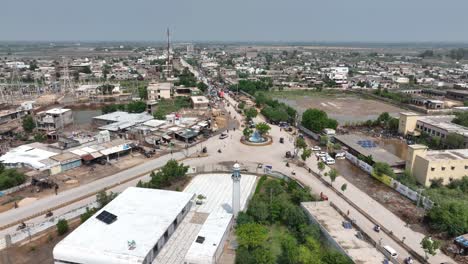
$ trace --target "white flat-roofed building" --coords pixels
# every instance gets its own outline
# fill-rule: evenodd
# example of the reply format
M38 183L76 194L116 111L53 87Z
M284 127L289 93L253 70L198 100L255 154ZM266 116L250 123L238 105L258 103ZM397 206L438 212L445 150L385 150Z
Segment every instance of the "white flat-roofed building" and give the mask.
M166 242L181 222L191 207L194 194L190 193L131 187L120 194L111 202L81 225L58 244L54 247L53 254L55 264L71 263L76 264L110 264L151 263Z
M233 184L230 174L199 174L193 178L184 191L190 193L201 194L206 197L201 204L194 205L179 227L163 248L152 264L183 264L218 263L228 235L227 234L232 226L234 216L232 213L232 188ZM240 211L244 210L247 206L249 200L255 189L257 177L253 175L243 174L240 180ZM200 245L196 244L197 237L204 237L204 242Z
M216 260L219 259L223 249L223 244L227 237L229 232L229 228L233 219L233 215L225 213L212 213L207 218L198 234L196 239L190 247L185 257L184 264L207 264L216 263Z

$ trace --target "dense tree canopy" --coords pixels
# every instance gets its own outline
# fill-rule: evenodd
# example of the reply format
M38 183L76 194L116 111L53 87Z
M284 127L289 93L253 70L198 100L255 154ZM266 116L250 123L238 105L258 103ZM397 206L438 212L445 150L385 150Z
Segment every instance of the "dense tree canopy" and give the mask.
M338 122L336 120L329 118L328 117L327 113L321 110L315 109L308 109L303 113L302 118L302 125L306 128L314 132L318 133L322 132L324 128L330 128L334 129L338 126Z

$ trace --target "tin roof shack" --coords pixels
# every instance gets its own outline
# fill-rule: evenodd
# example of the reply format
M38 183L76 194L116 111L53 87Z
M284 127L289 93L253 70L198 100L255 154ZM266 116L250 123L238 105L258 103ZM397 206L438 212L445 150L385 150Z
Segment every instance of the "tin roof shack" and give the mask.
M0 160L5 166L10 167L16 168L23 167L31 168L40 171L49 169L49 162L42 162L57 154L58 153L47 150L35 147L36 144L33 143L20 146L12 149L2 156L0 156Z
M73 118L73 114L71 109L59 108L55 108L37 113L36 117L37 123L37 127L39 130L52 131L59 129L62 129L68 125L72 124L74 120Z
M93 117L93 124L97 126L101 130L107 130L116 133L121 132L134 126L145 122L154 119L151 115L145 112L141 113L131 113L120 111L109 113L101 116Z
M59 163L60 163L60 171L55 173L60 173L74 168L79 167L82 165L81 158L80 156L70 152L64 152L64 153L49 157L51 159Z

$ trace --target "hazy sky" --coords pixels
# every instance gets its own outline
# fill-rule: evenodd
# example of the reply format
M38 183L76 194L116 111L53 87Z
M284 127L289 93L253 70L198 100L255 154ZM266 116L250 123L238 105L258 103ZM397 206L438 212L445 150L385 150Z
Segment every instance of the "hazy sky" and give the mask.
M76 0L0 0L0 40L137 40L160 41L165 39L165 30L168 26L173 33L174 40L213 41L370 41L383 42L414 41L429 41L446 42L459 41L468 42L468 0L462 0L228 0Z

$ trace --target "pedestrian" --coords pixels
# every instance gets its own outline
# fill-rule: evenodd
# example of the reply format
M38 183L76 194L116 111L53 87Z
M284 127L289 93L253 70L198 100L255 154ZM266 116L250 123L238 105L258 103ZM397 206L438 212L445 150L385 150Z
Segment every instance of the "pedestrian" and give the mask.
M351 211L347 210L347 216L349 216L350 212Z

